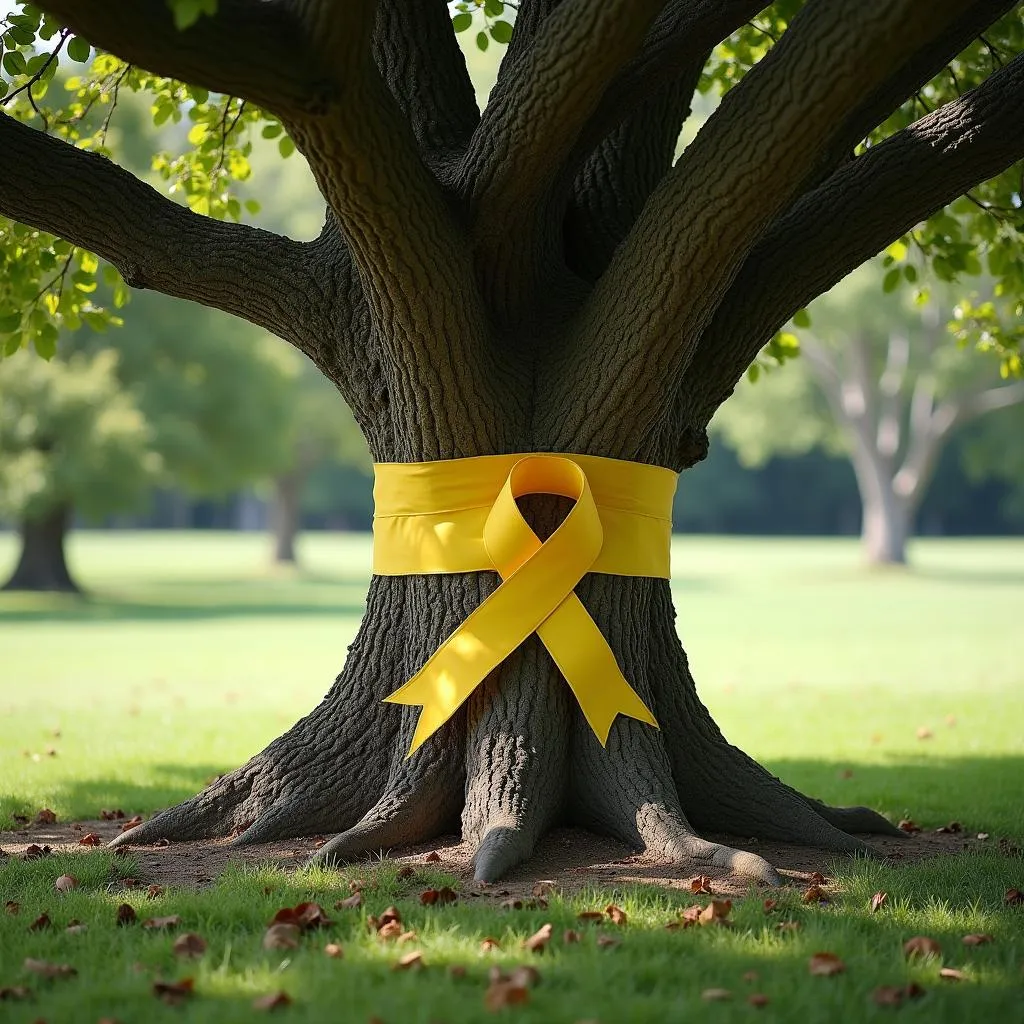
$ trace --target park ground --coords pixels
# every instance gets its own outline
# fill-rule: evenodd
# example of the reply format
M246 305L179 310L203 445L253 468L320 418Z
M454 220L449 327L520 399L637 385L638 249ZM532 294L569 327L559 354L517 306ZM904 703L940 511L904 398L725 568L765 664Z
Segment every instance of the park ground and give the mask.
M61 838L77 847L69 823L95 820L103 808L145 815L194 793L212 776L238 765L315 704L336 674L359 620L369 568L368 538L318 535L304 538L299 573L269 569L267 539L253 535L83 533L73 537L69 560L89 597L0 594L0 831L1 901L18 905L0 917L0 1018L14 1022L253 1020L253 1000L283 991L291 1001L269 1012L294 1021L468 1022L490 1017L485 1004L517 1001L499 1014L523 1022L730 1020L862 1021L898 1016L929 1021L1024 1020L1024 907L1006 896L1024 884L1024 731L1024 669L1020 660L1019 612L1024 594L1024 541L919 541L909 570L865 571L853 541L677 538L672 562L681 631L704 699L728 736L789 782L832 803L863 803L922 828L902 861L824 863L826 902L804 902L808 872L795 870L781 892L738 892L734 880L712 879L710 894L689 892L685 871L672 887L653 885L635 863L562 878L533 894L529 864L512 890L475 891L443 841L438 862L420 852L331 872L295 869L282 849L273 863L161 876L168 855L149 848L116 857L99 847L25 862L16 855L30 841ZM264 932L278 909L311 900L323 905L331 924L302 932L294 948L264 949ZM681 911L732 897L726 925L685 926ZM389 941L366 924L393 903L410 938ZM194 992L173 1009L154 995L154 983L193 979ZM902 945L918 934L937 940L941 955L906 959ZM540 972L535 984L491 983L492 968L510 973L523 964ZM177 957L172 946L187 931L202 935L206 950L196 957ZM835 953L845 970L812 975L812 956ZM25 959L76 968L75 976L44 978ZM581 921L578 914L621 907L625 923ZM13 536L0 534L0 577L14 562ZM553 936L541 953L522 946L547 923ZM459 898L425 905L420 894L448 886ZM115 923L121 903L136 910L135 923ZM354 888L362 892L361 906L335 908ZM166 928L143 928L144 920L180 917ZM54 889L62 873L78 880L68 892ZM34 823L43 807L56 813L56 824ZM551 877L539 862L532 882ZM30 928L45 910L50 926ZM959 832L935 833L955 819ZM20 834L14 814L31 819Z

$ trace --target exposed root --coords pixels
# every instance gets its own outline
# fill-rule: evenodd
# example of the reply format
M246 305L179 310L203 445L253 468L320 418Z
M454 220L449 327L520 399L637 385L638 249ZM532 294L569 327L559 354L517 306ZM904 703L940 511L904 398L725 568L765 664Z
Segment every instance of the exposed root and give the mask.
M879 813L865 806L842 807L830 806L816 799L804 796L803 799L823 818L837 828L848 833L874 834L901 837L906 834Z

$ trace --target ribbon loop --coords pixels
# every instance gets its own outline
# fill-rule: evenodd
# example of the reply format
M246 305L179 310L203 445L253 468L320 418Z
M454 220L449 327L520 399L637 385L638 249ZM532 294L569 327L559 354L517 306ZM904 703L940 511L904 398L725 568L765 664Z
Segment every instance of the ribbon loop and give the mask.
M601 513L580 457L539 454L522 456L461 460L457 463L483 463L492 458L514 459L484 518L481 531L486 563L475 568L497 570L503 583L463 621L409 681L385 699L393 703L423 706L408 756L449 719L487 675L501 664L527 637L536 632L573 691L593 731L604 745L615 717L619 712L657 727L655 717L623 677L609 645L573 590L599 559L606 540ZM519 511L515 498L534 493L556 494L575 500L572 509L551 536L542 543ZM444 563L444 540L431 552L429 564ZM459 500L458 488L440 488L448 500ZM420 515L436 517L442 513L426 508ZM422 467L442 466L446 463L426 463ZM435 527L435 540L444 535ZM671 472L642 466L658 473Z

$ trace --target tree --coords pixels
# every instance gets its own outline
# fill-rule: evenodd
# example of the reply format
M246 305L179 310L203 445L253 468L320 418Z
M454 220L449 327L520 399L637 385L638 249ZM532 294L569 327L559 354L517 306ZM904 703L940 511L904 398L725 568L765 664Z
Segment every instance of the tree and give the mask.
M1009 208L1024 144L1022 28L1010 2L780 2L762 12L760 0L522 0L512 29L497 29L495 0L479 13L509 44L485 111L478 111L444 3L437 1L175 0L180 33L162 0L45 0L52 38L65 28L109 53L98 72L155 92L154 108L165 117L186 108L194 150L187 179L167 170L192 208L184 209L100 157L10 117L0 118L0 214L69 240L113 263L127 283L220 307L288 339L332 380L352 409L375 462L415 462L527 451L588 453L683 471L705 456L708 420L774 333L821 291L966 191ZM436 835L460 821L480 878L494 878L528 855L545 829L566 818L670 859L724 865L773 882L778 876L762 857L700 839L700 830L771 837L853 852L869 848L851 833L893 828L870 810L831 808L791 790L726 741L700 701L676 632L668 582L647 577L588 574L576 592L661 729L619 717L606 748L596 741L536 635L527 639L414 756L406 758L418 711L384 702L498 583L495 574L374 576L362 625L336 682L319 706L250 762L123 839L206 837L239 830L238 843L337 831L318 856L328 862ZM226 188L233 163L245 159L242 131L256 125L306 158L329 209L322 234L306 244L206 214L243 215ZM724 100L675 164L675 140L696 85L727 88ZM525 503L536 529L545 535L565 511L560 499L536 496ZM925 242L953 268L967 262L951 238L935 230ZM1005 255L1008 240L998 231L984 245ZM1010 253L1002 277L1020 276L1019 260Z
M774 453L799 454L816 447L845 452L853 466L862 505L861 533L864 556L869 564L904 564L916 514L931 482L943 449L959 428L983 415L1024 402L1024 381L1001 382L994 360L953 344L935 298L928 305L909 304L901 293L877 295L879 274L857 274L811 307L810 326L800 332L801 359L753 385L742 386L736 400L723 407L716 424L749 465L759 465ZM976 454L971 464L976 474L983 462ZM968 317L969 306L958 310L961 323Z

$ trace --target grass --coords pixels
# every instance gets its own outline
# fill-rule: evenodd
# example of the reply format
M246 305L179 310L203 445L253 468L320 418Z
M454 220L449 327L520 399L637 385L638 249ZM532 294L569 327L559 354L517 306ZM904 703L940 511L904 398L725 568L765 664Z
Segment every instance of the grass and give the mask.
M751 1017L745 994L755 987L771 998L759 1020L885 1020L869 998L874 986L918 981L928 993L899 1009L903 1018L1012 1020L1021 1014L1024 908L1002 906L1003 892L1024 882L1024 863L992 853L947 858L908 870L860 863L839 866L832 905L808 908L787 895L782 916L803 923L797 932L776 933L756 894L733 908L734 928L664 931L682 898L644 887L554 900L547 911L496 912L465 896L452 907L420 907L417 891L443 879L428 872L404 883L388 863L357 873L374 884L361 911L329 911L337 923L285 954L261 949L262 931L277 907L313 897L329 908L347 892L352 872L230 872L208 892L169 891L153 901L119 884L136 866L101 851L72 860L81 888L57 895L52 882L67 866L63 858L0 864L0 899L18 899L21 915L0 915L0 986L29 983L38 991L34 1002L0 1002L4 1020L250 1020L252 997L282 988L294 998L287 1020L479 1021L488 965L536 962L543 978L528 1004L505 1012L521 1021L671 1021L700 1013L721 1021ZM829 801L868 803L894 817L910 815L927 829L957 817L970 830L1024 837L1024 688L1014 625L1024 592L1024 542L922 541L913 549L913 571L865 572L851 542L679 538L674 559L679 625L705 700L729 737L792 783ZM302 554L308 572L288 575L267 570L265 538L241 535L121 535L94 533L73 538L71 565L92 592L88 600L0 594L0 818L50 805L63 819L94 816L102 805L144 814L191 794L210 776L237 765L314 704L338 671L360 615L370 552L364 537L306 537ZM146 915L177 913L210 944L202 959L185 966L169 952L174 936L114 926L114 907L126 899ZM395 973L391 966L402 950L376 940L362 920L393 901L418 934L427 970ZM602 949L592 939L566 947L558 939L580 912L615 900L630 916L617 947ZM969 982L939 982L936 962L907 964L899 953L904 939L926 933L941 941L946 963L966 970ZM167 1009L149 994L153 976L195 975L197 995L185 1008ZM78 978L36 982L20 966L24 956L72 963ZM848 970L835 978L809 977L806 959L820 949L838 953ZM547 920L557 939L544 955L532 959L518 944ZM699 993L714 986L732 990L732 1002L703 1003ZM992 933L994 943L969 950L959 941L968 932ZM57 928L28 933L27 923L47 908ZM14 559L12 538L0 535L0 577ZM331 960L319 951L327 939L342 942L345 959ZM878 889L890 894L879 914L869 914L869 896ZM63 932L72 916L90 925L83 935ZM483 954L480 940L498 937L503 952ZM467 968L463 980L445 973L455 963Z

